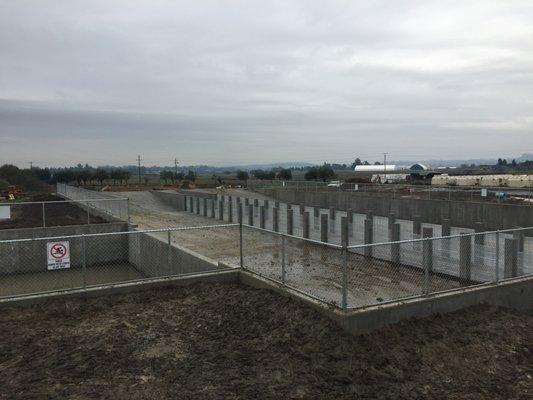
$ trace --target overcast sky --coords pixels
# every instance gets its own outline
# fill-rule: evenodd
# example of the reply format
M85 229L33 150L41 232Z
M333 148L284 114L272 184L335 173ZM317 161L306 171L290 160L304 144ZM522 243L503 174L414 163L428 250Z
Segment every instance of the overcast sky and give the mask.
M378 161L386 151L391 159L510 157L533 151L533 0L457 1L293 1L129 1L48 1L0 0L0 164L11 162L25 167L30 160L39 165L68 165L80 162L98 164L131 164L140 153L147 165L171 163L175 156L184 164L236 164L293 161L320 162L350 162L355 156Z

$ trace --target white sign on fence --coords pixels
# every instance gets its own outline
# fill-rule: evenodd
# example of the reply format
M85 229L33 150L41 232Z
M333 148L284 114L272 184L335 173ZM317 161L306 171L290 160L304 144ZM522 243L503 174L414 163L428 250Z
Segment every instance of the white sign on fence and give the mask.
M10 206L8 205L1 205L0 208L0 220L7 219L11 219L10 210Z
M487 197L487 190L486 188L482 188L481 191L481 196L483 197Z
M48 270L54 270L59 269L70 268L70 256L69 241L63 241L61 242L47 242L47 262Z

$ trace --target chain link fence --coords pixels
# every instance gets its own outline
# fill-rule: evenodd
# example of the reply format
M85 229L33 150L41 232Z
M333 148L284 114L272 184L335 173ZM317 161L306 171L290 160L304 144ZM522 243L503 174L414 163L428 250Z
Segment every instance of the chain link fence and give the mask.
M239 224L225 224L210 226L90 234L7 240L0 240L0 298L5 298L33 294L111 285L121 283L210 272L230 268L219 262L223 260L238 265L239 255ZM229 250L225 257L212 258L191 248L190 243L199 242L206 248L219 245L220 239L227 237L225 244Z
M82 208L89 210L94 214L106 219L112 218L124 221L129 221L129 200L126 198L107 193L94 191L61 183L57 183L56 192L62 196L73 201Z

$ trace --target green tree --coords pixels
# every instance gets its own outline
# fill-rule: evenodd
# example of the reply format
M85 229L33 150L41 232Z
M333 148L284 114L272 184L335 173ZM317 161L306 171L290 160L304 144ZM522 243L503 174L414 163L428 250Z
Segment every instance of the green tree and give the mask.
M238 180L246 182L245 183L246 186L249 178L249 175L247 171L243 171L241 170L237 172L237 176L236 174Z
M291 180L292 178L292 171L289 169L282 169L278 172L277 177L278 179L283 180Z
M108 174L106 170L102 168L97 168L94 174L94 178L101 184L99 185L103 185L103 182L108 178Z

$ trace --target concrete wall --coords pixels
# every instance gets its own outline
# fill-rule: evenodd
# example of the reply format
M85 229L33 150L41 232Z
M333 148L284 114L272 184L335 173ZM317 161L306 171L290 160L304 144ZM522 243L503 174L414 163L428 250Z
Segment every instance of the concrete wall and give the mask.
M333 207L339 210L345 210L350 209L357 213L365 213L370 210L374 215L387 216L393 211L398 219L413 220L415 215L419 215L424 223L441 224L443 218L449 219L452 226L475 228L477 222L484 221L486 230L508 229L518 226L526 227L533 226L533 206L491 203L487 202L473 202L420 199L394 199L385 197L369 196L362 193L330 192L308 192L291 189L257 189L258 192L277 200L294 204L302 204L324 208Z
M188 196L211 199L217 199L217 194L213 193L209 193L200 191L188 190L180 190L180 193L187 196Z
M164 204L169 206L178 211L182 211L185 210L185 195L180 193L173 193L158 191L151 191L152 194Z
M167 242L146 233L133 233L128 235L128 259L129 263L135 266L137 270L147 277L165 276L198 272L213 271L221 269L218 263L206 257L185 248L173 244L169 247Z
M47 237L118 232L125 232L129 229L127 223L109 223L111 224L81 225L62 227L14 229L0 231L0 240L22 239L33 238L29 241L9 243L0 243L0 275L43 271L47 271L47 254L46 245L50 240L37 239ZM87 266L103 263L115 263L127 258L127 239L125 235L107 235L109 236L86 237L84 245L82 238L68 238L59 240L69 242L72 268L81 267L83 263L83 246L85 246Z

